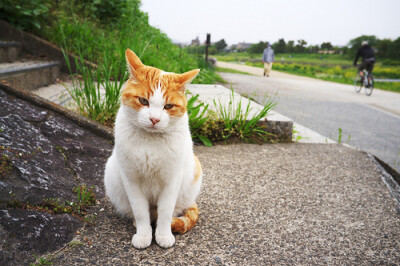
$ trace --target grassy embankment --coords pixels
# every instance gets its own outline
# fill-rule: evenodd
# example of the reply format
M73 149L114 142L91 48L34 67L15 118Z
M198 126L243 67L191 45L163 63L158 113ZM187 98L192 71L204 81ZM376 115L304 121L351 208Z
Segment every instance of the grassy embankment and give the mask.
M345 56L336 54L331 55L311 54L277 54L273 69L279 71L331 81L347 84L353 84L356 71L356 68L352 65L353 61ZM261 60L262 54L235 53L215 56L219 61L236 62L244 62L248 65L259 67L263 67ZM373 73L375 79L400 79L400 61L398 65L384 65L378 61L375 66ZM400 92L400 82L375 82L375 87L385 90Z
M203 60L187 53L176 45L163 33L149 25L147 14L140 11L140 0L129 1L125 0L119 0L115 9L103 8L110 2L104 1L97 1L102 5L98 6L92 3L82 1L62 2L51 5L50 23L44 25L38 34L59 45L67 51L76 54L78 58L77 62L79 75L72 75L74 85L69 91L77 106L78 112L90 118L106 125L112 126L119 106L119 98L122 84L127 78L125 55L126 48L132 49L141 59L144 64L154 66L169 72L181 73L192 69L201 68L201 72L192 83L214 83L222 80ZM249 105L244 113L236 106L222 107L215 103L218 112L209 114L206 110L207 106L197 100L197 96L191 95L188 106L189 122L193 139L209 146L213 143L238 141L251 142L267 142L275 139L258 123L259 117L248 117ZM263 116L274 106L270 101L259 114ZM96 63L97 69L89 68L84 64L84 60ZM104 88L104 95L100 88Z

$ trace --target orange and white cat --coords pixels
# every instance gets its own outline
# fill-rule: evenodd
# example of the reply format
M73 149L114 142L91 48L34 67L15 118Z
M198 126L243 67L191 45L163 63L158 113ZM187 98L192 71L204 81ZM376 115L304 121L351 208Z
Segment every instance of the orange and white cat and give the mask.
M146 248L152 243L152 232L151 221L156 219L155 241L162 247L167 248L173 246L175 242L175 238L172 232L184 233L192 228L197 221L199 211L195 201L199 193L202 179L202 172L199 160L194 156L186 109L185 86L198 74L199 70L194 70L181 74L168 73L153 67L145 66L132 50L126 49L126 57L130 77L123 89L121 97L121 106L117 115L115 125L115 144L112 154L106 163L104 183L107 195L119 213L130 218L134 218L136 230L131 242L135 248Z

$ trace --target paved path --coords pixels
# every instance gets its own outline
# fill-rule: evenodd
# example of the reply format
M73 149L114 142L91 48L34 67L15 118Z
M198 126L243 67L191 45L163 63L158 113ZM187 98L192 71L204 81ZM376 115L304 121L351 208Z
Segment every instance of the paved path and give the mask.
M338 264L358 265L395 264L400 261L400 212L382 179L382 170L368 154L341 145L329 144L285 144L270 145L220 145L212 147L196 146L195 152L202 164L204 171L202 190L198 200L201 215L198 224L186 234L176 236L175 246L169 249L162 249L154 242L146 250L137 250L131 246L131 239L135 230L130 221L120 218L105 198L100 199L100 203L93 212L97 213L96 225L84 227L75 238L75 247L71 245L52 257L53 265L81 265L95 263L99 265L250 265L309 265Z
M313 130L325 136L338 140L338 128L343 129L342 141L346 142L350 136L349 144L372 153L376 155L399 171L400 164L400 94L376 89L369 98L364 93L358 94L354 92L353 86L330 82L273 71L269 78L262 77L262 69L249 66L222 62L218 62L218 66L232 68L250 73L256 76L227 73L221 73L222 77L233 85L234 90L243 94L254 94L257 101L262 102L265 96L277 95L276 99L278 103L276 111Z

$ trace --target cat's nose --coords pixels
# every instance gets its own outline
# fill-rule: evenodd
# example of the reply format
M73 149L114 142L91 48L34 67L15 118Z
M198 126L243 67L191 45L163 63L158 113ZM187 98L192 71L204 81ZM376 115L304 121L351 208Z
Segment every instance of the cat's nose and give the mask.
M157 124L160 120L160 119L155 118L151 117L150 119L153 125Z

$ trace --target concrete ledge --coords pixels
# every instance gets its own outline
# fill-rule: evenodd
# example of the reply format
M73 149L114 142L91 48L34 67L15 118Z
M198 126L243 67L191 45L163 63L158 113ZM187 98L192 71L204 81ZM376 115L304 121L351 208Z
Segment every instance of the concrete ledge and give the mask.
M95 134L102 137L112 141L114 140L113 129L109 128L76 113L66 109L55 103L49 101L39 96L28 91L11 87L4 84L0 83L0 90L6 91L8 93L22 99L26 100L34 105L42 107L53 111L63 115L76 123L86 129L91 130Z
M37 63L27 64L22 63L18 64L13 63L11 64L3 64L2 69L0 69L0 79L5 81L13 86L18 88L22 88L28 90L33 90L39 87L47 85L52 83L59 77L60 71L60 62L40 62L42 63L35 62Z
M18 59L21 51L21 46L19 43L15 42L8 42L0 41L0 63L7 62L12 62Z

